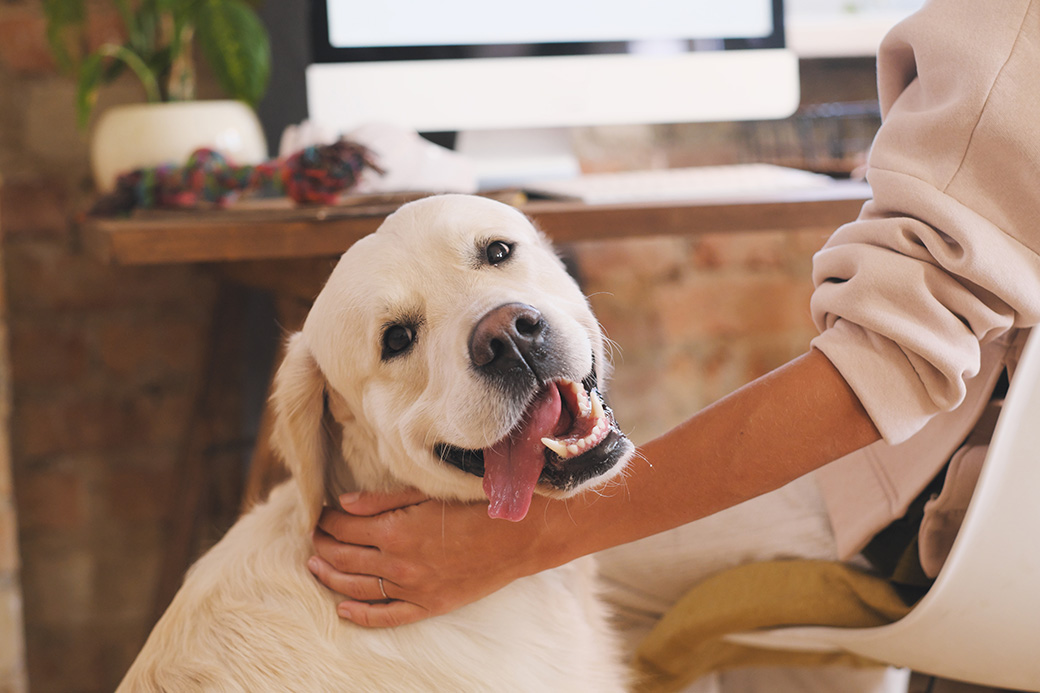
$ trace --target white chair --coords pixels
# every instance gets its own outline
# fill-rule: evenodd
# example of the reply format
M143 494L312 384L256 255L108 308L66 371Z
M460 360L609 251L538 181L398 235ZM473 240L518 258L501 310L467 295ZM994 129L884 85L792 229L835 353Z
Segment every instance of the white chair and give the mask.
M1040 690L1040 329L1035 329L1029 337L1005 401L966 518L944 566L928 593L906 617L888 625L872 628L793 627L731 635L729 641L773 649L809 651L846 651L934 676L988 686L1035 691Z

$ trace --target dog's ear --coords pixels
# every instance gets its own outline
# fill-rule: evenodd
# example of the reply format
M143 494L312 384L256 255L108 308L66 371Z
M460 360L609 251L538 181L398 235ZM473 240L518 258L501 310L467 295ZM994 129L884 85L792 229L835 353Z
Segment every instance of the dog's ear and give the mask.
M272 442L274 448L282 458L298 486L309 522L308 527L315 526L324 500L326 471L333 451L333 442L325 421L326 403L326 381L301 333L295 333L288 341L284 359L276 374L271 399L274 408L275 418Z

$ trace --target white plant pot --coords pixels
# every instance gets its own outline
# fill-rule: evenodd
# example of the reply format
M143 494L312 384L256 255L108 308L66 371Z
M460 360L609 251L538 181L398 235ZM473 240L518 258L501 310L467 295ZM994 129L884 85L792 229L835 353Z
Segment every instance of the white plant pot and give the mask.
M237 164L255 164L267 159L267 149L260 123L254 111L242 102L227 100L215 100L121 105L107 109L100 117L91 139L91 163L96 185L101 193L112 192L119 175L140 167L153 167L168 163L176 165L183 164L192 152L201 147L213 148Z

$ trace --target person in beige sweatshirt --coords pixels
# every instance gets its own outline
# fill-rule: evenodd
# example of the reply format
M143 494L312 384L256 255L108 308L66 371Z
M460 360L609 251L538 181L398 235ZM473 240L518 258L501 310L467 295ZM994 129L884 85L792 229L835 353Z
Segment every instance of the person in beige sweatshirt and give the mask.
M1025 334L1040 316L1040 0L932 0L888 34L878 54L878 80L883 122L870 153L867 176L874 193L857 220L838 229L814 259L812 312L820 332L806 354L724 398L639 450L648 462L626 480L626 493L568 505L539 497L523 523L491 522L482 508L429 500L414 494L342 498L344 511L327 509L316 533L311 569L322 582L348 598L339 605L340 616L373 627L392 626L447 612L496 590L513 579L596 551L633 644L692 584L727 567L779 557L855 560L871 537L901 515L957 451L986 408L999 376L1012 366ZM821 683L819 690L881 690L881 680ZM376 577L382 577L389 604L364 603L380 597ZM762 690L785 690L775 677ZM937 570L941 554L924 561ZM741 690L761 690L744 680ZM803 679L797 690L815 690Z

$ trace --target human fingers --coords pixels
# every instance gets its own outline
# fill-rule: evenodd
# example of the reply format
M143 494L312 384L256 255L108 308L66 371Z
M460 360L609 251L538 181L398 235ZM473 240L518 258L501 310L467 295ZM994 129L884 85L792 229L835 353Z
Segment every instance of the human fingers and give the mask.
M385 602L367 603L361 601L347 600L337 605L337 612L339 616L364 627L379 628L394 627L418 622L433 615L428 608L409 602L396 600Z
M429 501L426 496L413 489L391 494L361 493L345 494L340 499L345 499L344 510L328 507L323 508L317 527L344 543L380 547L386 538L389 523L396 513Z
M378 547L385 536L385 529L382 515L367 516L363 515L356 516L332 507L324 507L320 515L317 526L317 530L336 539L341 543L369 547Z
M307 563L308 568L324 586L348 598L337 606L337 615L365 627L391 627L417 622L435 614L431 609L416 603L396 599L398 593L434 603L421 590L410 592L396 583L373 574L345 573L319 555L311 557ZM379 570L374 567L381 558L378 550L367 547L343 545L320 531L316 531L314 541L316 550L338 556L337 561L353 570Z
M411 623L433 615L443 614L488 595L516 578L530 573L530 551L543 528L541 520L513 523L489 519L486 504L428 501L372 516L356 516L329 507L324 510L314 537L315 551L337 571L346 575L383 577L389 598L413 605L388 609L369 609L361 599L373 596L372 581L344 578L325 583L330 589L343 588L350 598L339 613L345 618L358 620L363 626L382 627Z
M317 556L336 570L346 574L381 575L386 568L384 559L379 550L370 544L341 540L338 534L325 531L320 523L312 536L312 542Z
M342 494L339 499L342 508L350 514L360 516L372 516L417 504L428 500L428 496L413 488L408 488L400 491L390 493L358 492Z
M319 556L312 556L307 563L308 568L318 581L333 591L352 600L371 602L391 599L388 589L393 590L393 584L380 577L369 575L343 573Z

